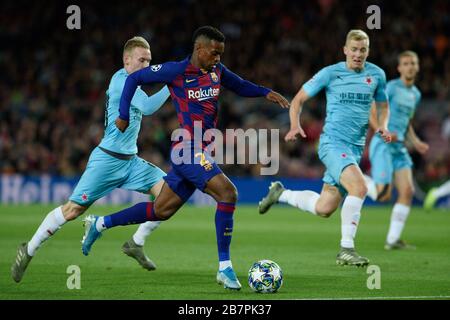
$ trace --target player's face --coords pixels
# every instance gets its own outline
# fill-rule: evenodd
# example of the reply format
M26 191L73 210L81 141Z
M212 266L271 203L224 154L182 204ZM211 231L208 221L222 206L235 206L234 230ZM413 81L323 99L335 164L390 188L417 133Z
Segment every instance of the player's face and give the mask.
M151 51L148 49L140 47L135 47L127 54L125 54L124 59L125 68L129 74L139 70L149 66L151 61Z
M211 40L201 45L198 49L198 59L202 69L207 71L211 71L214 66L220 62L221 55L223 54L225 45L223 42L219 42L215 40Z
M413 56L405 56L401 58L400 59L398 67L398 72L400 73L401 77L403 77L408 80L414 80L416 76L419 71L419 63L417 58Z
M346 44L344 48L344 53L346 56L346 62L349 69L356 70L361 70L364 66L364 65L369 54L369 48L367 40L349 40Z

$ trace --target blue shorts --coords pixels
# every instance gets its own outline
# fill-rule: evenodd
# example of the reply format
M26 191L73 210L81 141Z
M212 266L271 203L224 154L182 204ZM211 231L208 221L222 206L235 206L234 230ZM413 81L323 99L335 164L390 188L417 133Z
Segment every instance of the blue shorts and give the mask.
M85 170L71 196L69 200L83 206L89 206L94 202L117 188L121 188L138 192L145 193L149 190L165 176L165 172L156 166L137 156L127 160L120 160L108 154L96 147L91 154Z
M365 146L354 145L337 139L333 139L326 136L322 135L320 139L318 154L320 159L326 168L326 171L323 178L323 182L330 185L335 186L338 188L342 196L345 196L347 192L340 183L340 177L343 171L347 166L352 165L358 166Z
M413 167L413 162L404 144L400 142L396 142L388 144L383 141L380 137L374 136L371 141L369 148L369 156L371 164L371 174L373 179L376 184L391 184L393 179L394 172L399 170Z
M193 147L189 147L182 150L180 149L172 148L171 159L172 168L164 179L170 188L185 202L189 199L196 189L198 189L203 192L206 186L207 182L215 176L223 173L221 170L208 153L200 149L197 149ZM191 159L191 161L187 161L180 163L180 161L175 161L173 157L174 151L182 156L184 151L190 152L190 157L185 159Z

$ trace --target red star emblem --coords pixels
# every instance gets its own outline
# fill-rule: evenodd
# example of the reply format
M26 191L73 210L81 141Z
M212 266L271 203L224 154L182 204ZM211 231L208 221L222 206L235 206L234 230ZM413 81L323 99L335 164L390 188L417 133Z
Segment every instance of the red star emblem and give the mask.
M367 77L366 79L366 83L369 85L370 85L372 81L371 77Z
M344 153L342 153L341 156L342 158L346 158L347 155Z
M88 199L88 197L86 193L83 193L81 197L83 201L87 201Z

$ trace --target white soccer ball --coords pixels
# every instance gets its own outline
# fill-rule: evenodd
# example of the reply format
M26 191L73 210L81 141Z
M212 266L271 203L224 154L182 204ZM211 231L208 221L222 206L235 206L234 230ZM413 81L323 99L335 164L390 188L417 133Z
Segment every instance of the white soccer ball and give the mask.
M283 278L282 271L278 264L273 261L269 260L261 260L253 264L249 270L248 275L248 281L250 288L254 291L258 293L274 293L278 291L283 283Z

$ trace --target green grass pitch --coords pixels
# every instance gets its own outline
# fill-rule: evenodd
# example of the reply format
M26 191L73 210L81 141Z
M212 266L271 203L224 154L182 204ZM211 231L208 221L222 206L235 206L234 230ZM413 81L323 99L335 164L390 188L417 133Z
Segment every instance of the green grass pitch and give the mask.
M231 253L234 268L244 288L238 292L227 291L214 282L218 266L214 222L214 207L198 208L186 206L151 235L146 244L146 251L158 266L158 270L150 272L143 269L134 261L121 252L121 245L136 230L136 226L120 227L106 231L94 246L88 258L82 255L80 242L83 231L81 219L68 223L51 239L42 246L32 261L21 283L17 284L10 278L10 267L15 257L17 244L30 238L44 217L54 207L39 205L23 206L0 206L0 299L220 299L345 299L349 298L366 299L402 298L419 299L450 299L450 213L439 209L429 213L414 207L403 234L404 239L418 246L416 251L385 251L383 247L388 227L391 207L364 208L356 240L357 250L381 270L381 289L367 289L368 274L364 268L343 267L335 265L335 257L339 249L340 231L340 213L336 212L330 219L322 219L285 206L276 206L266 215L260 217L255 206L239 206L236 212ZM284 274L284 284L277 294L257 294L252 292L247 283L247 272L252 263L261 259L272 259L280 265ZM66 272L69 265L78 265L81 271L81 289L67 289L67 280L70 275ZM116 211L119 207L99 207L90 208L89 212L104 214Z

